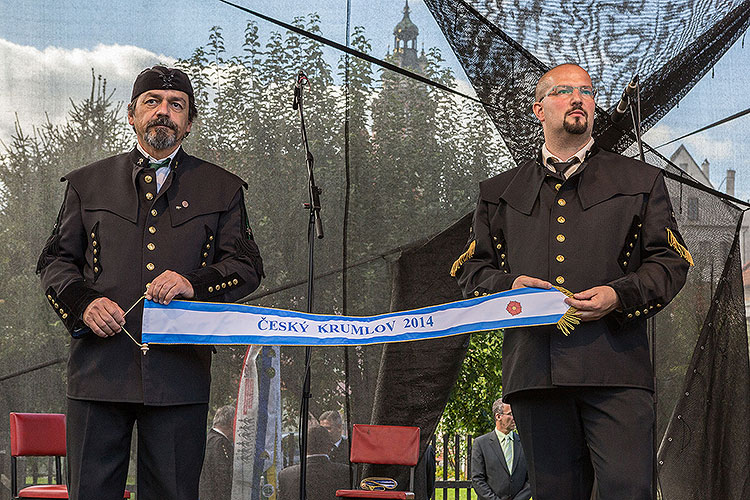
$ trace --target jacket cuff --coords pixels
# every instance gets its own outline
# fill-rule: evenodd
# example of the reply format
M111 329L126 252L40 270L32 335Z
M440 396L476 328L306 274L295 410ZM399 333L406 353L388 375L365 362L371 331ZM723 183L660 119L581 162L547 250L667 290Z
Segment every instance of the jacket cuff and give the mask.
M58 295L52 287L47 288L46 295L48 301L66 328L74 338L79 338L84 336L90 331L83 321L82 316L87 306L94 300L103 296L103 295L89 287L87 283L79 280L71 283L62 290Z
M513 274L509 274L505 271L502 271L488 280L484 280L472 290L467 290L465 296L468 298L483 296L499 292L510 290L514 281L520 275Z
M611 313L612 317L619 325L629 321L648 318L656 314L662 309L666 302L659 299L644 301L637 285L634 281L634 275L632 273L606 284L614 289L619 299L621 305L620 309Z
M245 280L236 272L225 277L219 271L212 267L206 267L183 275L191 283L194 293L194 300L198 301L221 300L224 294L229 291L245 284Z

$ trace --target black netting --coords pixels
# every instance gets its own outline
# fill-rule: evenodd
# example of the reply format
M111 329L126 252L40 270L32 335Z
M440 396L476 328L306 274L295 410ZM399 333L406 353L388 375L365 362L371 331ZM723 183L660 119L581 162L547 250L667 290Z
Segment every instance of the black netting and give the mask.
M606 109L613 105L632 76L638 74L647 79L644 87L658 93L666 79L680 79L672 90L685 94L729 46L747 28L748 2L743 0L725 1L707 1L673 0L665 2L638 1L622 3L582 2L563 4L553 1L467 1L443 2L444 10L461 12L467 3L489 23L501 30L509 38L532 54L548 68L566 62L577 62L590 72L596 87L600 89L599 104ZM681 76L672 72L677 64L687 70ZM452 31L459 29L460 21L452 25Z
M530 111L533 100L533 90L539 78L550 67L567 62L576 62L587 68L599 92L594 135L605 149L621 152L634 142L626 133L633 127L629 122L615 126L608 120L605 110L614 106L632 76L639 73L643 89L641 96L643 130L647 130L675 106L747 28L750 22L750 2L671 2L667 3L637 2L625 5L534 3L527 5L456 0L426 0L428 5L493 121L500 131L517 164L534 154L534 145L541 144L541 130ZM697 18L692 16L696 10L708 13Z
M695 304L701 310L710 309L702 317L696 312L695 317L703 320L691 358L680 363L675 360L670 365L684 370L674 369L674 391L679 401L674 406L661 442L658 457L660 483L666 498L694 499L713 498L747 498L750 494L750 480L747 473L747 465L750 458L750 442L747 436L747 423L750 418L750 389L746 383L750 372L744 308L744 292L740 279L740 256L739 239L735 237L723 271L717 282L700 280L706 286L716 287L709 304L696 302L709 294L689 293L686 305ZM711 278L712 269L702 269L704 278ZM736 235L741 231L738 223ZM682 370L685 376L677 375Z

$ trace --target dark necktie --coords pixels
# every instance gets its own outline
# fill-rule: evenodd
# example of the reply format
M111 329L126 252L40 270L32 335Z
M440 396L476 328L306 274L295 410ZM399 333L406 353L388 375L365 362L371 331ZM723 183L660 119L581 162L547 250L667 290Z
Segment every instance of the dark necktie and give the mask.
M562 175L572 166L580 162L579 157L574 157L570 160L566 162L554 162L552 157L549 157L547 163L553 167L558 174Z

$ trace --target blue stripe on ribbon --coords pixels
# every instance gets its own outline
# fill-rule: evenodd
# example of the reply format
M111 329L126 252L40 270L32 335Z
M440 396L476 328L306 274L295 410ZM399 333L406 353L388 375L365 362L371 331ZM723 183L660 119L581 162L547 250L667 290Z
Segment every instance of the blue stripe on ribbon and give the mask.
M550 315L528 318L515 318L498 321L482 322L462 325L439 331L427 331L408 333L384 337L372 337L364 339L354 339L343 337L328 337L322 338L311 336L295 336L287 334L281 334L270 336L242 335L226 335L164 334L144 333L143 338L145 343L170 344L203 344L236 345L250 344L259 345L322 346L367 345L392 342L423 340L467 333L513 327L542 325L543 324L555 324L561 315Z
M223 302L198 302L182 300L174 300L167 306L148 300L144 301L144 309L162 309L209 312L243 312L259 314L271 313L277 316L293 318L307 318L319 321L336 320L377 321L394 316L402 316L407 312L417 314L426 314L437 311L470 307L491 300L496 300L500 297L508 295L514 296L555 291L555 289L546 290L538 288L519 288L515 290L508 290L490 295L468 299L458 300L454 302L404 311L398 311L390 313L378 314L374 316L340 316L292 311L267 307L254 306L246 304L234 304Z
M344 321L348 320L369 322L376 321L395 316L402 316L406 313L423 314L450 309L470 307L491 300L495 300L506 295L515 296L555 291L555 289L546 290L535 288L521 288L463 300L406 311L400 311L371 316L363 316L351 317L310 313L241 304L174 300L167 306L147 300L143 303L145 309L164 309L209 312L242 312L260 314L273 314L277 316L311 319L319 321L335 320Z

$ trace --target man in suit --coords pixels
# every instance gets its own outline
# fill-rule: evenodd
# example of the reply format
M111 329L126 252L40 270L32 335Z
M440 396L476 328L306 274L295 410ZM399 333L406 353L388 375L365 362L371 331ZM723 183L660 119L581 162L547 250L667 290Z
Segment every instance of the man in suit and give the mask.
M319 420L320 425L329 431L333 443L333 447L330 453L331 460L338 463L349 464L349 447L348 440L343 437L343 425L341 416L339 412L334 410L329 410L321 414Z
M214 417L212 427L208 433L203 467L200 478L199 500L229 500L231 496L233 469L233 457L234 451L233 446L235 409L234 405L226 405L219 408Z
M132 430L137 421L138 434L138 496L140 500L177 500L197 498L204 451L211 371L212 346L202 345L152 345L144 356L139 345L143 307L141 296L164 305L177 298L227 302L237 301L256 289L263 275L262 262L247 220L242 190L248 186L232 173L186 153L181 145L198 113L189 77L178 69L155 66L140 73L134 84L127 118L138 140L132 150L77 169L63 178L67 183L64 200L52 233L43 250L37 266L48 302L72 337L67 372L67 448L71 500L108 500L122 497L127 478Z
M655 417L652 397L654 388L646 320L661 311L677 294L685 282L692 259L680 236L662 171L651 165L600 149L592 137L596 93L589 74L577 64L562 64L545 73L537 84L532 111L541 124L545 141L535 158L481 183L479 200L465 251L453 267L465 296L477 296L523 287L550 288L554 285L575 292L565 301L582 321L568 337L553 325L507 329L503 341L503 399L512 405L527 459L534 500L590 500L596 477L596 497L608 500L644 500L652 498L652 427Z
M334 500L337 489L349 489L349 468L342 464L334 462L328 457L333 444L328 430L316 424L308 429L306 483L308 500ZM299 487L300 465L293 465L282 470L278 475L279 500L299 500Z
M532 497L528 478L526 461L518 435L514 432L515 424L510 405L503 403L501 398L493 403L492 409L495 421L495 430L474 439L473 444L471 461L472 471L472 487L481 500L528 500Z

